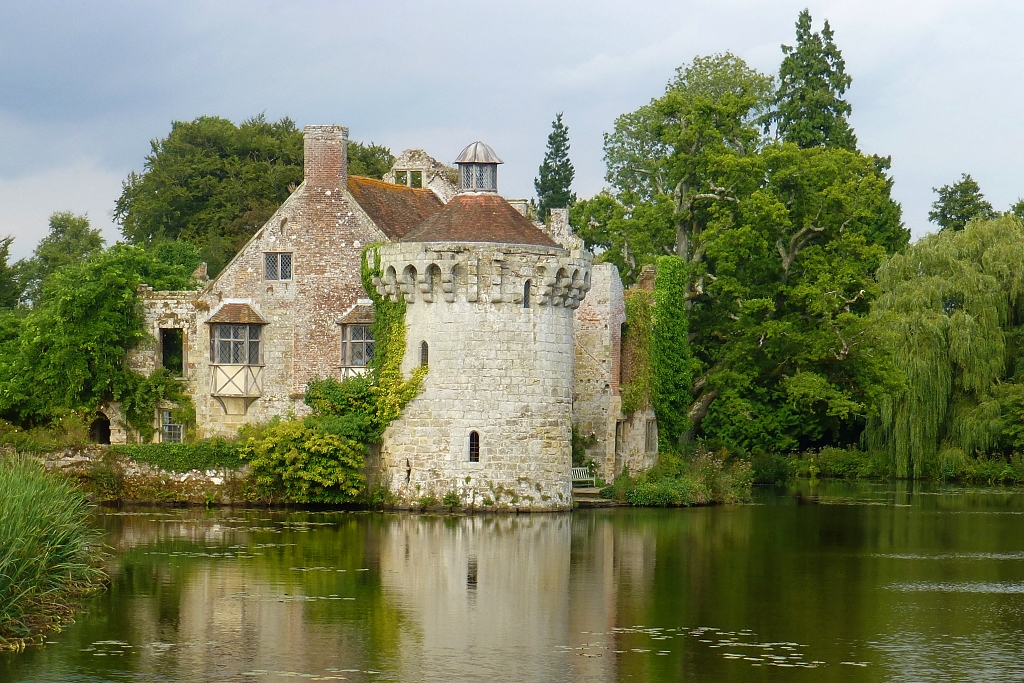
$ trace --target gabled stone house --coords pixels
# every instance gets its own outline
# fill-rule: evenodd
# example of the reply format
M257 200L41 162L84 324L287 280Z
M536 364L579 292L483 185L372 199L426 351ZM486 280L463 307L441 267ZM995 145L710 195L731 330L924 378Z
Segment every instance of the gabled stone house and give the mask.
M568 506L569 421L592 440L587 449L603 479L610 480L627 464L633 472L650 464L657 446L650 439L651 413L623 417L619 408L621 326L624 320L622 285L614 265L590 265L590 255L569 228L566 211L555 211L549 225L533 223L497 193L497 164L460 163L462 177L419 150L403 152L383 181L347 175L347 129L336 126L305 127L305 180L219 274L192 293L140 290L154 343L135 349L128 361L142 373L164 365L181 374L195 405L198 432L205 436L233 436L243 424L265 422L277 415L304 414L303 394L309 380L361 372L374 351L368 328L374 311L359 278L361 254L365 246L380 242L396 279L380 284L381 292L408 300L406 371L418 364L423 342L429 346L430 368L422 391L384 436L381 471L412 486L422 495L461 474L469 460L469 431L488 438L476 447L478 457L513 433L521 434L521 449L502 449L507 462L526 457L529 462L508 472L551 471L539 476L548 507ZM558 423L542 434L516 429L514 416L540 411L556 393L557 414L537 421ZM452 388L457 384L470 390L505 386L516 391L489 391L504 423L490 410L474 409ZM445 413L449 427L433 427L430 438L410 427L419 416ZM162 411L160 437L179 439L180 428ZM114 442L130 438L117 423L117 406L107 406ZM549 388L533 397L517 388L537 382ZM467 430L458 415L475 413L475 430ZM437 447L423 445L431 439L447 445L444 458ZM394 484L408 499L413 489ZM409 470L425 473L414 482ZM507 382L493 375L507 371ZM477 152L494 154L483 144Z

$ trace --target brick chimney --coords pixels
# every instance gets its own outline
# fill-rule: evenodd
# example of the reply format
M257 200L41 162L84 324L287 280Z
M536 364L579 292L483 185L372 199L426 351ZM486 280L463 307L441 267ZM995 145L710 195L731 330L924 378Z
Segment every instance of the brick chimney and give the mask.
M347 151L348 129L341 126L319 125L304 127L304 177L308 188L332 189L347 185Z

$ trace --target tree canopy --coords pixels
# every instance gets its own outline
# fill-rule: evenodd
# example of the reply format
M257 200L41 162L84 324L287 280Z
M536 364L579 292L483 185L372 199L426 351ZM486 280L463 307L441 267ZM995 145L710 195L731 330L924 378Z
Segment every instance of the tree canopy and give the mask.
M128 416L147 413L139 407L151 403L163 393L159 376L148 381L126 367L126 353L146 337L136 288L143 282L159 289L183 289L190 285L189 271L185 267L163 263L139 247L119 245L93 254L90 259L66 265L43 280L41 303L23 315L6 314L0 331L0 417L23 424L46 423L66 410L94 410L101 401L119 400Z
M796 46L781 46L784 55L779 74L779 84L775 99L775 109L765 120L769 123L775 123L779 137L802 148L819 146L836 147L852 151L856 150L856 137L847 120L852 108L842 97L853 81L845 69L845 62L839 49L833 41L834 34L827 19L820 33L812 32L812 19L807 8L800 13L796 25Z
M20 298L21 288L18 279L18 272L14 265L9 263L10 255L10 248L14 238L11 236L0 238L0 310L11 309L16 306Z
M928 215L929 220L937 224L941 230L949 229L953 231L962 230L972 219L994 219L997 214L990 203L984 197L977 182L968 174L964 173L959 181L950 185L945 185L940 188L932 188L939 195L932 205L932 209Z
M947 468L954 469L965 456L1024 448L1024 223L1013 215L972 222L961 230L946 230L924 237L906 251L892 256L877 270L881 292L871 315L885 331L886 346L905 379L899 390L886 394L880 402L881 412L870 422L867 434L870 445L886 450L895 461L898 476L922 477Z
M303 135L290 118L270 123L261 115L237 125L221 117L201 117L189 122L175 121L167 138L153 140L142 173L133 173L124 181L121 195L115 206L115 217L127 242L148 248L167 241L184 240L197 246L212 275L217 274L303 180ZM393 156L385 147L349 142L350 173L380 178L393 164Z
M575 171L569 157L569 136L568 129L561 120L563 115L560 111L552 123L552 132L548 135L546 152L534 183L538 198L538 215L544 220L552 208L569 208L577 199L571 189Z
M91 228L88 217L84 215L79 216L71 212L58 212L51 215L49 221L49 232L39 243L35 249L31 258L17 262L17 268L21 300L38 304L43 294L43 284L47 278L64 267L80 263L101 251L105 242L99 230Z
M661 98L619 118L605 142L610 190L574 205L570 220L587 243L602 250L599 258L616 264L629 283L645 264L672 268L656 285L655 342L663 344L655 356L653 401L666 435L704 438L742 452L775 451L830 442L855 442L876 398L891 380L867 314L877 288L872 274L886 255L904 248L910 238L892 196L887 159L868 156L835 144L805 145L766 138L762 124L777 101L771 77L758 73L732 54L699 58L680 68ZM676 344L687 347L682 356L671 352L657 324L682 315L689 320ZM685 391L671 390L674 381L663 373L693 379ZM658 307L679 312L660 317ZM685 396L689 402L683 412L677 407ZM658 261L666 253L678 262Z

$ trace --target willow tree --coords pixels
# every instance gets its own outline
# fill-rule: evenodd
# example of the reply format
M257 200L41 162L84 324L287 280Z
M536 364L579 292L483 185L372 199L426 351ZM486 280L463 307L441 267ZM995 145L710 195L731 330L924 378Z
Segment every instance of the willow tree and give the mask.
M955 466L967 456L986 453L1003 446L1020 422L1021 384L1017 383L1022 352L1019 327L1024 311L1024 223L1013 215L993 220L972 222L962 231L945 231L925 237L902 253L893 256L880 267L877 275L881 291L873 309L895 362L906 378L902 390L882 398L879 415L869 421L866 436L870 446L886 449L892 455L898 477L920 477Z

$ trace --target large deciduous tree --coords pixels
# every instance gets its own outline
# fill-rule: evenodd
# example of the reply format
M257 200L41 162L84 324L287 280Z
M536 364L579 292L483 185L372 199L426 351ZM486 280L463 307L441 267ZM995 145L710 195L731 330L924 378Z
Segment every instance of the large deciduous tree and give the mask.
M50 276L62 268L79 263L102 251L105 242L99 230L91 228L87 215L75 215L70 211L51 214L49 221L49 232L39 243L35 249L31 258L17 262L17 267L22 299L35 305L39 303L43 293L43 285Z
M993 220L972 222L961 231L947 230L923 238L907 250L888 259L877 272L881 291L872 315L885 330L888 348L906 381L900 390L887 394L881 402L881 413L870 421L866 435L871 446L889 451L900 477L920 477L955 470L964 458L1000 449L1017 450L1024 445L1024 223L1012 215Z
M772 79L753 70L734 55L700 58L680 69L662 97L616 121L615 131L606 137L606 153L612 190L573 207L572 224L589 244L605 249L599 258L618 264L627 282L663 254L673 255L671 280L681 280L672 304L688 318L685 336L677 341L691 359L688 367L678 358L672 358L673 374L693 377L685 392L670 392L674 404L688 395L689 403L682 411L653 395L659 417L673 437L703 437L741 451L772 451L857 438L876 396L890 383L884 356L879 353L867 307L876 290L872 273L885 256L906 246L909 235L902 225L900 207L892 199L887 160L863 155L836 145L800 146L793 142L765 140L761 125L774 98ZM655 308L668 306L664 289Z
M552 208L569 208L577 199L571 189L575 171L569 157L569 130L562 120L563 113L559 112L552 123L552 130L548 137L546 152L534 183L538 200L537 210L541 219L546 219Z
M928 215L929 220L935 223L943 230L959 231L963 229L973 219L992 219L997 215L991 204L984 197L977 182L969 174L963 173L959 182L932 189L938 195Z
M185 267L163 263L139 247L119 245L93 254L87 260L66 265L43 280L41 302L24 316L5 314L0 328L0 417L24 424L44 423L67 410L92 410L102 401L119 400L126 413L143 403L155 407L143 394L163 391L158 381L149 382L126 366L126 353L146 337L136 288L143 282L159 289L181 289L189 285L189 272ZM140 417L152 422L152 411Z
M807 9L800 13L796 26L796 46L781 46L785 56L781 64L774 111L766 119L767 124L774 123L779 137L802 148L819 146L836 147L852 151L856 150L856 137L847 120L852 108L842 97L853 81L845 69L845 62L839 49L834 43L832 30L827 19L820 34L812 31L812 19Z

